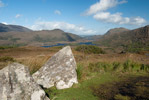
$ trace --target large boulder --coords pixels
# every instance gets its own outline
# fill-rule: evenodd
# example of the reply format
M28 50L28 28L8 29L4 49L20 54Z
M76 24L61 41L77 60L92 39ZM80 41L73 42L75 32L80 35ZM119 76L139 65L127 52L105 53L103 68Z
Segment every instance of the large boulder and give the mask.
M73 84L74 83L78 83L77 78L76 68L77 68L75 60L71 50L70 46L66 46L68 47L65 47L58 52L48 60L46 64L42 67L35 73L33 75L34 80L39 84L46 88L49 88L55 85L57 89L61 89L70 88Z
M49 100L48 97L46 97L45 93L36 82L35 83L29 72L28 68L23 65L16 63L12 63L14 64L11 64L1 70L0 71L0 100Z

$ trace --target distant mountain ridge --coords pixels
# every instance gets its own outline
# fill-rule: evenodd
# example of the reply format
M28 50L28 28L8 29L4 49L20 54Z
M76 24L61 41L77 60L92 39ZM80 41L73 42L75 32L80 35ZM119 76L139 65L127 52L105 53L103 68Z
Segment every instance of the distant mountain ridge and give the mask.
M71 33L65 32L62 30L58 29L50 30L34 31L31 30L22 26L12 25L8 25L0 24L0 45L17 44L30 44L35 43L35 44L39 43L39 44L51 42L69 42L76 41L82 39L80 36L76 35Z
M110 36L114 34L117 34L121 32L129 31L130 30L125 28L121 27L119 28L109 29L111 30L107 31L104 35L95 35L83 36L84 39L91 40L98 41L98 40L110 35Z
M130 30L125 28L119 27L121 28L116 28L108 30L105 34L101 36L99 40L101 43L102 44L106 44L110 45L111 44L115 41L120 37L121 37L122 33L130 31Z
M105 35L109 35L110 33L110 35L123 32L129 31L130 30L122 27L118 28L111 29L106 33L105 34Z
M31 32L32 30L22 26L16 25L8 25L1 23L0 24L0 32L13 32L11 31L18 32Z
M122 28L116 29L112 29L112 33L111 31L109 31L99 39L97 43L101 44L102 45L108 46L117 47L121 46L129 48L131 47L132 48L140 48L140 49L144 48L149 49L149 25L147 25L147 26L132 30L130 30ZM117 31L118 30L120 31Z
M89 40L95 41L99 40L102 36L103 35L91 35L87 36L83 36L84 39Z

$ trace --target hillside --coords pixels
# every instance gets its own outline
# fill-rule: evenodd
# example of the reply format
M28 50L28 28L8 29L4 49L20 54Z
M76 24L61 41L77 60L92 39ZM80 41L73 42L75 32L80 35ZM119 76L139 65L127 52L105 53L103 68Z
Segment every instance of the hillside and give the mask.
M104 37L108 37L115 34L122 32L128 31L130 30L125 28L119 27L121 28L117 28L111 29L103 35L92 35L86 36L82 36L83 38L89 40L98 41L98 40L103 38Z
M51 42L59 42L63 41L67 42L65 41L70 42L75 41L80 39L82 38L78 36L70 33L67 33L61 30L57 29L53 30L46 30L38 31L22 32L1 32L0 37L0 43L1 45L12 44L39 44Z
M129 30L122 28L113 29L109 31L99 39L98 43L105 46L118 47L122 46L122 47L126 49L131 48L136 49L140 48L141 49L148 49L149 47L149 26L144 26L146 27L137 28L139 29Z
M33 31L25 27L17 25L8 25L0 23L0 32L13 32L11 31L16 32L30 32Z
M50 30L34 31L31 30L22 26L14 25L7 25L0 23L0 45L8 45L17 44L21 45L30 44L38 44L40 45L44 43L55 42L69 42L76 41L80 39L81 39L81 37L70 33L65 32L59 29Z
M130 30L122 27L118 28L111 29L106 33L104 34L107 35L112 35L118 33L129 31Z

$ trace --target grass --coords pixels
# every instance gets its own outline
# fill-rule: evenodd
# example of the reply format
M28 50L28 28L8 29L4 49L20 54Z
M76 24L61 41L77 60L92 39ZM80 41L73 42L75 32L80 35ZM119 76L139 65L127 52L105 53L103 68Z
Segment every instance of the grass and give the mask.
M119 82L117 84L121 83L125 83L125 80L129 79L130 81L130 77L136 78L142 76L147 76L149 70L145 70L145 67L146 69L148 65L146 65L138 64L130 60L127 60L123 63L116 62L110 63L101 62L93 63L89 63L87 70L83 70L85 65L81 64L78 64L78 67L77 72L78 76L79 84L75 84L72 88L61 90L57 90L54 86L54 88L47 89L45 90L48 95L49 95L51 99L58 100L100 100L98 99L104 100L108 100L112 98L116 100L130 100L130 97L126 95L126 96L119 93L119 88L123 87L127 89L125 86L125 84L123 84L117 88L116 87L115 82ZM142 68L141 70L142 66L144 66L143 71ZM103 84L106 84L106 86L103 86ZM126 93L129 91L125 91ZM143 90L142 92L145 94ZM130 83L131 85L133 84L131 83ZM138 88L137 86L136 90ZM125 69L128 68L127 70ZM147 84L146 82L145 84ZM139 91L141 91L140 89ZM135 68L136 67L138 68ZM102 91L99 91L100 90Z
M0 58L0 62L6 62L11 61L9 62L14 62L15 60L13 57L5 56L1 57Z
M0 57L0 69L1 69L11 63L16 61L13 57L7 56L4 56Z
M130 96L124 95L122 95L121 91L119 94L119 89L123 88L124 87L124 89L128 89L127 90L123 92L129 92L129 90L133 90L133 88L130 89L124 86L127 84L133 86L133 83L129 79L128 83L125 82L127 79L133 76L133 78L137 78L139 76L141 78L140 76L145 77L142 74L142 73L135 75L136 74L122 75L124 76L113 75L109 73L104 73L106 74L99 74L92 78L81 82L79 84L75 84L72 88L62 90L58 90L54 87L53 87L49 89L45 89L45 91L49 96L51 100L111 100L111 98L115 98L115 100L129 100ZM146 87L145 86L145 90L139 90L137 88L141 89L139 85L139 81L136 83L134 79L134 84L137 84L136 85L135 87L135 85L134 86L136 90L135 91L138 90L138 91L137 93L134 92L134 95L143 96L144 96L144 98L147 98L147 94L146 93L148 88ZM141 85L143 89L144 85ZM140 83L143 84L148 84L146 83ZM140 91L142 93L140 94L139 92ZM141 100L143 100L142 99L138 99ZM135 100L137 99L132 99ZM118 85L118 89L117 87ZM144 100L146 99L143 99Z
M41 56L41 57L34 58L30 57L27 59L26 58L18 60L20 64L21 63L25 65L28 66L29 66L30 73L33 74L34 73L42 67L47 61L50 57L46 56L48 57Z
M103 62L90 63L88 67L91 73L92 72L135 72L144 71L149 72L149 65L147 64L140 64L132 61L128 59L129 60L127 60L123 63L115 62L111 63Z
M77 73L78 80L81 80L82 76L83 72L82 74L83 67L80 63L79 65L78 63L76 71Z
M149 83L148 84L149 77L147 76L136 76L132 75L128 77L124 76L126 77L121 77L121 80L117 81L107 82L107 83L94 86L92 88L94 95L99 97L100 99L105 100L148 100L149 98L147 94L149 93L148 89L149 89L148 87Z
M101 84L107 82L112 81L114 78L116 81L116 77L114 77L107 73L108 74L101 75L100 79L99 77L95 77L91 79L83 81L78 84L75 84L72 88L61 90L57 90L55 87L48 89L45 90L48 95L50 96L51 100L54 98L56 98L53 100L98 100L98 97L94 96L91 89L89 88L93 85Z
M131 100L130 97L121 95L122 94L119 94L115 95L114 99L117 100Z
M54 87L53 87L49 89L45 89L45 91L49 96L51 100L106 100L96 94L97 90L94 91L94 87L100 89L103 84L106 84L105 88L103 88L103 91L107 89L108 85L111 83L110 87L113 88L113 84L120 81L123 77L125 78L134 76L136 77L143 76L141 75L147 76L147 75L149 71L149 64L146 58L146 56L137 54L99 54L101 55L97 54L90 53L92 54L84 53L80 52L82 51L77 51L74 46L74 48L72 48L73 52L74 55L77 62L77 74L79 82L78 84L73 85L73 87L68 89L60 90L58 90ZM4 64L6 64L11 61L15 61L23 64L29 67L30 71L31 75L32 74L37 71L40 67L44 65L47 60L52 56L59 50L62 48L60 47L45 48L31 47L21 47L19 48L15 48L0 50L0 56L1 61L0 64L4 63L2 67L0 68L4 67ZM124 95L120 93L116 93L118 94L114 94L113 98L116 100L129 100L130 96ZM138 96L141 93L137 92ZM109 94L109 92L106 93Z

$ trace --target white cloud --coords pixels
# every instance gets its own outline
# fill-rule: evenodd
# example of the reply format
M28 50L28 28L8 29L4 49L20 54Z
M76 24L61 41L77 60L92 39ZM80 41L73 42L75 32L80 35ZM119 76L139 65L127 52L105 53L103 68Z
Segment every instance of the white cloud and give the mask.
M114 0L101 0L95 4L91 5L89 9L86 11L85 15L90 15L94 14L98 12L105 11L110 8L114 7L119 4L126 3L126 0L120 0L122 1Z
M3 24L8 25L8 23L6 22L0 22Z
M0 0L0 7L4 7L4 3Z
M57 10L55 10L54 13L58 15L61 15L61 11Z
M23 15L20 14L16 14L15 18L19 18Z
M40 21L36 22L33 26L32 24L31 29L36 30L47 30L58 29L62 29L63 31L72 33L80 35L84 35L95 34L96 32L96 31L89 29L84 28L86 27L79 26L72 24L64 22L51 22Z
M100 0L100 1L90 6L90 8L86 11L85 15L93 15L93 18L99 21L102 21L110 23L123 24L136 25L140 25L146 23L146 20L138 16L139 17L128 18L130 17L124 17L123 18L122 13L117 12L117 13L112 14L109 12L107 12L108 9L116 6L120 4L127 3L127 1L125 0Z
M138 25L140 25L146 23L146 20L138 16L139 17L132 18L131 20L131 24Z
M122 13L119 13L111 14L108 12L100 12L96 14L92 17L95 19L101 21L109 22L109 23L124 24L139 25L144 24L146 22L145 19L144 19L140 17L129 18L127 17L122 17Z

